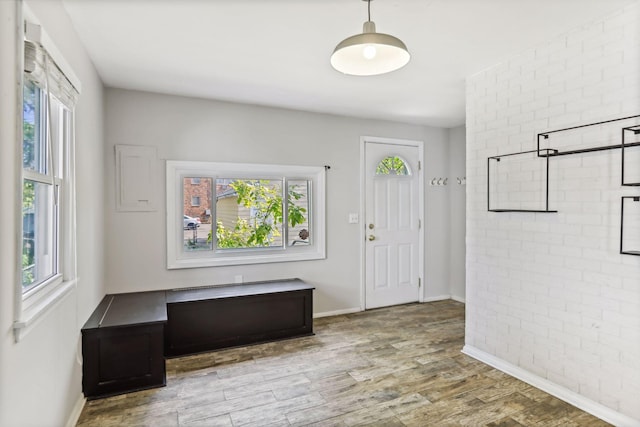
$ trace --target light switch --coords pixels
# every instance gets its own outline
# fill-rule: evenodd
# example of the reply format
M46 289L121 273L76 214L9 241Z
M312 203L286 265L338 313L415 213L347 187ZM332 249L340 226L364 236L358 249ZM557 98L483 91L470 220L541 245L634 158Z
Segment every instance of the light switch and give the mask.
M349 223L351 224L355 224L359 222L359 217L358 213L349 213L348 220Z

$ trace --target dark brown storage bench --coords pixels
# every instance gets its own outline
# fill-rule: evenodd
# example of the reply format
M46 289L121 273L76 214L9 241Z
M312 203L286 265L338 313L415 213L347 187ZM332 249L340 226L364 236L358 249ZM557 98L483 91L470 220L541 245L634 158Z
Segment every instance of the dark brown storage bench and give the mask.
M167 291L167 307L168 323L166 328L165 355L170 357L247 344L308 335L312 335L312 292L314 288L298 279L282 281L262 282L228 286Z
M86 397L90 399L166 385L165 363L163 351L164 326L167 320L165 291L106 295L82 329L83 375L83 391Z
M295 337L313 335L312 318L312 293L315 288L298 279L198 288L106 295L82 329L83 373L83 392L88 399L92 399L166 385L165 358L229 347Z

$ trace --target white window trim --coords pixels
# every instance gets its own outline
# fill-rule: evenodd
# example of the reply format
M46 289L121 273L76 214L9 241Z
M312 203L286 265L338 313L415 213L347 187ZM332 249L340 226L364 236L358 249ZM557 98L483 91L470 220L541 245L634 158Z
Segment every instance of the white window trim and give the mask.
M174 269L223 266L326 259L325 206L326 171L324 167L254 164L178 161L166 161L167 214L167 269ZM310 205L311 232L314 237L312 245L306 246L288 247L284 250L261 249L219 252L214 251L202 251L187 253L183 252L183 207L182 190L184 178L192 176L217 178L280 179L285 177L289 179L304 179L312 181L312 195Z
M21 280L17 280L15 284L14 319L13 328L14 338L17 343L36 326L46 313L53 308L75 289L78 281L77 272L76 231L75 165L75 114L71 111L69 147L66 153L63 184L60 197L61 212L59 236L60 246L58 250L61 257L58 273L32 290L23 293ZM24 2L18 17L19 23L24 18L30 22L25 22L25 38L41 43L79 93L81 92L81 83L50 37L38 24L37 19ZM20 260L17 264L16 278L22 278L22 265ZM20 77L18 84L22 87L23 82L22 61L18 73ZM22 96L17 97L18 111L22 112ZM22 126L18 126L18 141L22 140ZM23 169L19 167L20 172L19 181L22 189ZM22 217L22 208L17 205L18 218ZM22 52L23 40L19 39L20 48L18 52ZM19 236L20 242L22 238L22 225L20 225ZM18 113L16 120L22 122L22 115ZM23 244L19 243L16 247L21 248ZM22 202L21 196L19 202L20 206Z
M25 298L21 311L20 319L15 321L13 325L15 342L18 342L27 335L38 322L43 315L50 309L54 307L76 288L77 283L77 279L63 281L60 274L51 278L49 283L45 283L38 287L38 291L31 295L31 298Z
M20 341L46 312L52 308L76 287L77 283L76 232L75 168L75 132L71 131L65 156L64 178L60 192L60 206L59 245L58 252L61 259L58 266L59 272L33 289L23 293L21 283L16 283L16 317L13 325L15 342ZM70 129L75 126L75 115L71 112ZM22 277L22 266L20 262L18 277Z
M75 288L77 283L76 254L76 216L75 183L74 133L72 132L70 138L68 150L65 154L65 175L60 197L61 211L59 238L60 246L58 250L61 258L59 266L59 272L32 290L22 293L22 283L16 283L16 318L14 322L14 336L17 343L30 329L43 314L53 307ZM20 262L18 277L22 277L22 266ZM72 114L70 126L74 127L74 118Z

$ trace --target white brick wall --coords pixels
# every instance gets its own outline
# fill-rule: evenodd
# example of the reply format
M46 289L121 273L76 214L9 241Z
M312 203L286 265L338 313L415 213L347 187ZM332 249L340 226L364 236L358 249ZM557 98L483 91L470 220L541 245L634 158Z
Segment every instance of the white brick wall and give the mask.
M551 158L550 207L559 213L487 213L487 156L536 149L536 133L640 114L640 2L635 2L620 12L584 26L519 55L467 79L467 313L466 344L497 357L632 418L640 420L640 256L619 255L620 197L640 195L640 187L621 187L621 153L619 149ZM492 189L492 202L506 202L525 207L540 203L539 167L515 161L511 171L504 168ZM603 126L555 135L546 143L565 149L620 143L620 126ZM629 243L640 249L640 206L633 205L624 226L630 229ZM640 177L640 148L628 160L629 176Z

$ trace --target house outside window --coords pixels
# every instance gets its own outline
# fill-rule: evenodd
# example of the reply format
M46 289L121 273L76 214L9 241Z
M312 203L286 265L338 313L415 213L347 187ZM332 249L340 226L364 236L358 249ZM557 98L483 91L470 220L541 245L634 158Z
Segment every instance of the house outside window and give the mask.
M210 219L206 211L211 204L211 192L212 186L211 179L204 179L201 177L185 177L183 181L183 214L195 218L199 218L203 223L207 223Z

